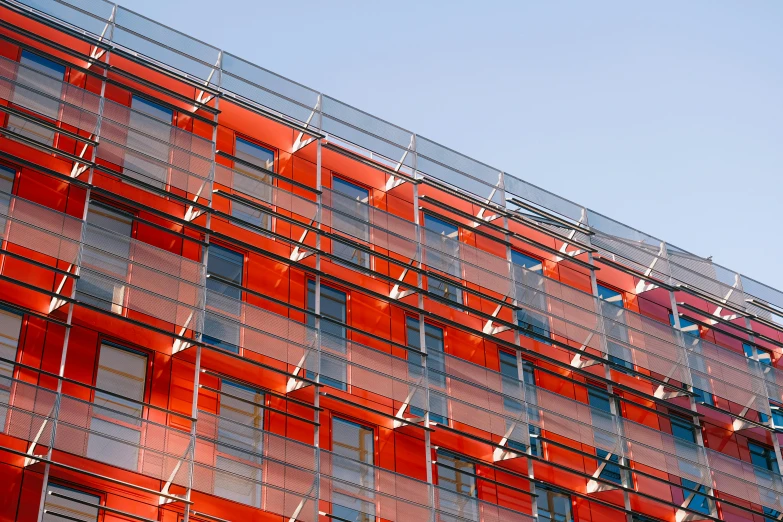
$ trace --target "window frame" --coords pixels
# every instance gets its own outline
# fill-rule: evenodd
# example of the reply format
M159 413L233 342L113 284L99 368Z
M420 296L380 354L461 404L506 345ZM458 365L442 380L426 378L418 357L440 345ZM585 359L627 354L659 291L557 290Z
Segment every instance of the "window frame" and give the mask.
M89 418L90 424L87 438L89 447L89 439L91 435L100 438L106 438L108 434L97 431L91 427L92 419L98 419L98 421L117 426L127 430L132 430L138 433L140 441L144 440L145 432L147 428L147 417L149 410L148 404L151 396L152 382L151 374L155 351L135 345L130 345L124 341L118 342L113 338L101 334L98 340L89 392L89 401L92 411ZM141 401L126 397L114 391L98 388L97 383L101 353L104 345L114 349L145 356L143 395ZM122 420L130 415L121 411L117 411L119 418L101 413L96 413L94 406L103 410L115 410L105 406L96 405L96 391L102 391L122 397L132 403L139 405L138 425ZM142 461L143 455L143 447L139 447L135 469L130 471L137 472ZM97 462L112 463L99 460Z
M537 497L534 501L540 513L539 499L546 498L548 507L554 507L553 496L560 496L565 497L568 501L566 504L568 508L566 522L574 522L574 512L573 499L570 493L564 490L548 484L537 484L536 489ZM551 522L557 520L548 515L547 519ZM545 491L549 494L545 495L539 494L539 491ZM539 512L539 519L544 520L541 516ZM551 515L552 511L548 511ZM550 493L553 495L550 497Z
M48 494L50 486L54 486L58 488L99 498L97 511L98 511L95 521L98 522L102 522L105 517L105 510L102 508L106 507L107 496L107 492L98 490L82 485L56 479L54 480L50 479L45 486L46 495L47 499L50 495ZM62 520L61 517L53 517L58 520ZM44 501L44 508L46 503Z
M219 376L219 391L215 411L218 418L222 418L221 409L223 407L221 398L224 393L224 386L228 385L236 388L240 388L262 395L261 403L254 403L241 397L233 396L231 398L254 406L261 409L261 428L251 427L264 433L269 419L268 405L269 391L259 386L253 385L237 380ZM218 424L213 463L214 468L219 470L218 459L222 459L236 462L244 466L255 468L261 475L261 481L263 482L266 446L262 434L260 450L257 455L258 463L221 450L221 446L230 447L230 443L220 440ZM235 450L245 455L249 453L237 447ZM263 484L257 486L263 490ZM263 503L262 494L259 503ZM231 473L225 469L220 471ZM233 422L238 423L237 421L231 420Z
M512 247L510 257L511 257L510 261L513 267L519 267L524 269L532 273L535 273L545 278L544 271L544 259L530 254L524 251ZM532 261L537 261L539 265L539 268L533 268L522 265L514 262L515 255L521 257L526 258Z
M275 182L278 171L279 155L280 149L267 143L240 132L234 132L233 149L233 156L241 161L248 163L253 163L238 157L237 141L242 141L250 145L272 153L273 168L271 169L255 164L253 166L272 173L275 175L270 176L271 185L276 186ZM236 170L236 164L234 164L233 169Z
M70 66L51 59L44 56L36 50L31 50L21 47L17 55L16 63L23 67L33 70L38 73L54 79L58 78L41 70L22 63L22 59L26 53L63 67L63 76L58 80L64 84L67 83L71 68ZM46 115L33 111L15 103L13 100L9 100L9 106L42 121L54 125L58 130L53 130L52 143L48 145L56 149L59 144L60 133L59 131L62 127L60 118L63 112L58 108L58 117L54 119ZM0 127L7 129L10 122L11 117L16 115L5 113L0 116ZM48 100L48 97L44 95Z
M377 474L375 468L380 457L380 453L378 445L379 429L377 425L371 424L345 415L332 413L330 420L329 450L332 454L336 454L334 446L334 425L335 421L352 425L362 429L369 430L372 434L372 462L368 464L360 460L354 459L342 455L338 455L342 458L350 459L365 465L369 465L373 467L373 471L372 480L373 484L371 489L377 492L378 486ZM379 506L378 501L365 501L373 505L374 511L373 515L364 513L365 517L359 518L364 522L372 522L379 519L377 515ZM363 513L346 506L339 506L347 510L353 511L360 515ZM335 503L331 501L331 496L329 502L331 506L330 511L334 512ZM347 495L338 491L337 494Z
M154 360L155 351L150 349L132 344L124 340L119 340L113 337L105 335L99 335L93 363L93 371L91 377L90 385L89 402L94 404L95 400L95 392L98 390L121 396L115 392L110 390L99 389L97 385L97 380L99 369L101 350L104 345L108 346L112 348L136 354L143 355L146 359L144 381L144 391L141 403L141 412L139 419L144 420L151 393L152 384L150 376ZM135 403L138 400L126 398L128 400Z
M205 263L206 285L207 289L231 299L236 299L232 296L223 294L214 289L210 289L208 285L209 280L214 277L214 280L221 284L225 285L238 291L238 298L236 298L239 303L240 310L239 315L234 315L231 311L218 309L213 307L213 309L218 310L215 314L224 316L235 319L238 321L241 319L241 308L244 302L244 283L247 279L248 275L249 256L247 251L237 248L233 245L228 246L220 241L210 243L209 249L216 248L240 255L242 259L242 265L239 284L219 275L214 275L210 273L208 267L212 252L208 251L207 263ZM206 331L202 332L201 340L212 346L241 356L243 352L242 326L238 326L237 345L207 334ZM205 336L210 340L204 341ZM205 315L205 325L207 319ZM208 306L208 302L204 304Z
M332 173L332 182L331 191L349 197L349 195L335 189L335 180L350 185L367 193L368 217L367 234L368 238L366 242L362 239L351 236L344 232L335 229L333 225L331 228L332 234L341 235L345 235L347 239L367 247L370 250L374 250L373 245L374 234L372 224L372 215L373 187L366 185L342 175L338 173ZM374 256L359 249L353 247L354 253L360 252L367 257L366 263L361 263L353 261L353 256L350 260L335 254L335 242L339 243L348 248L352 248L349 243L331 238L331 245L332 255L341 260L340 264L345 263L349 268L358 267L373 271L374 265ZM334 216L332 219L332 226L334 223Z
M472 477L473 483L473 490L471 495L465 495L458 490L460 489L451 490L453 493L475 499L479 499L479 477L476 471L477 462L469 456L447 448L439 447L434 448L435 456L435 472L433 475L433 481L435 486L446 489L441 482L439 470L441 466L440 456L446 454L455 460L459 460L468 464L472 467L472 471L468 472L468 476ZM457 474L466 473L450 466L449 466L446 468ZM460 481L455 479L455 483L459 489Z
M780 470L774 448L754 440L748 439L747 444L751 464L755 467L780 476ZM754 455L758 456L766 461L766 466L759 466L754 459Z
M596 282L597 292L597 297L604 302L610 303L621 308L625 308L626 301L626 297L625 292L615 287L602 282ZM601 290L602 288L614 294L611 298L607 299L608 298L601 297ZM618 297L619 299L619 304L616 304Z
M460 307L466 305L467 293L463 287L464 273L461 259L458 252L457 260L459 276L455 276L442 271L437 268L433 269L426 260L428 253L424 253L425 264L438 276L436 277L425 276L426 284L426 291L437 295L455 306ZM454 238L444 235L446 238L456 240L458 249L462 249L462 242L461 240L463 236L462 225L455 221L441 217L433 213L426 210L421 210L421 222L420 226L423 231L428 231L434 233L434 231L427 228L427 224L428 218L448 226L454 226L456 229L456 237ZM441 294L436 292L431 289L431 278L444 285L445 294ZM453 300L448 297L450 287L454 287L456 299ZM450 256L448 252L436 252L435 256L441 255ZM423 243L428 247L426 238Z
M345 370L345 382L343 383L333 378L322 375L322 370L323 362L319 361L319 382L323 384L345 392L350 392L351 388L351 377L350 350L348 346L352 341L351 316L351 290L329 281L328 283L321 282L321 290L325 287L341 293L345 296L345 323L339 323L332 319L323 319L325 317L322 310L319 314L321 318L329 323L341 327L344 331L345 351L343 354L345 357L345 361L338 364L344 364ZM310 292L310 285L315 286L316 281L315 277L305 276L304 293L304 298L305 307L310 313L305 313L305 324L311 328L315 328L315 300L316 294L313 292L314 307L310 310L309 300ZM314 379L315 373L306 369L305 374L308 379ZM333 383L331 384L324 382L324 378ZM332 333L326 332L331 337L335 337ZM318 296L323 299L323 292ZM318 331L323 331L322 325ZM338 383L343 385L341 386L334 385Z
M425 320L420 322L418 317L406 312L404 318L405 344L412 350L407 350L407 359L410 364L417 364L416 368L420 367L429 371L431 358L426 350L427 332L427 327L436 328L441 331L441 337L443 360L443 368L442 372L443 380L443 386L437 391L443 391L446 396L446 409L448 410L449 382L448 375L446 371L447 339L447 330L443 325ZM416 353L415 346L411 346L408 333L409 329L408 324L410 320L418 323L419 333L419 338L416 339L416 343L420 345L420 337L421 333L420 326L423 322L424 328L425 345L424 347L426 356L419 355L423 347L419 346L419 353ZM446 417L430 411L430 422L449 426L449 421L448 412ZM424 417L426 412L425 410L409 404L407 409L409 414L414 417ZM413 362L411 357L421 359L419 362ZM439 369L435 369L436 373L441 371ZM408 370L410 373L410 365Z

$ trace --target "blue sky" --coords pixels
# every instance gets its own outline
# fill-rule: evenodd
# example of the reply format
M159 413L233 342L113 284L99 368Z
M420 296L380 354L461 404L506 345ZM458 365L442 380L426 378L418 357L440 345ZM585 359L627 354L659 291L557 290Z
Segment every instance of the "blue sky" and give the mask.
M783 51L783 2L772 0L745 2L722 0L657 0L653 2L630 2L626 0L477 2L447 1L348 2L222 0L218 3L203 1L124 0L122 5L540 186L699 255L712 256L716 262L783 290L783 273L776 268L783 253L780 226L783 209Z

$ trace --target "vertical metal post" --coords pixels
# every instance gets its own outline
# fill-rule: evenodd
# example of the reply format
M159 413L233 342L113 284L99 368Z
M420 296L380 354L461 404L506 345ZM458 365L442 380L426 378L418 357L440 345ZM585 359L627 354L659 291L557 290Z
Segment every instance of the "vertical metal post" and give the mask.
M683 362L689 381L688 390L693 392L693 382L687 348L679 317L679 313L675 295L673 291L668 291L672 315L673 327L676 331L677 338L685 358ZM689 397L689 407L693 413L692 421L696 428L695 433L696 444L704 451L705 462L707 473L710 479L710 485L707 489L710 497L714 497L714 490L712 487L714 480L705 447L699 418L696 414L698 410L694 396L691 394ZM666 247L666 242L661 242L661 254L668 261L668 251ZM712 514L714 514L716 508L714 498L710 498L710 502ZM693 495L692 491L687 493L683 490L683 496L686 498ZM672 284L673 280L670 274L668 283ZM697 484L695 489L699 489L699 484Z
M186 499L190 501L192 494L193 482L195 470L195 459L198 423L198 403L200 384L202 345L197 345L196 350L196 360L194 370L194 384L191 414L191 447L189 461L188 486L186 492ZM206 316L206 307L208 294L206 285L207 265L209 256L210 236L208 231L204 236L204 243L202 259L203 271L202 279L201 320L196 322L196 327L201 330L195 332L197 340L201 342L203 338L203 332ZM216 111L213 117L214 124L212 134L212 163L210 167L208 194L212 195L212 189L214 185L217 129L219 111L220 93L214 97ZM207 231L211 230L212 206L213 199L210 195L208 203L209 211L207 211L205 227ZM216 64L218 76L217 84L219 89L222 82L222 52ZM186 503L184 509L183 522L189 522L191 503Z
M320 318L321 308L320 304L321 236L321 226L323 213L322 188L322 140L317 138L316 143L316 195L317 204L315 224L318 230L315 237L315 251L316 289L315 300L316 326L318 334L316 342L319 368L315 375L316 382L320 383L321 369L321 329ZM319 388L314 389L314 436L315 458L314 507L314 520L319 520L321 471L320 422L320 403ZM317 129L320 134L322 127L323 114L322 109L322 96L319 92L317 102Z
M77 286L77 280L73 280L66 322L66 330L64 336L59 367L55 403L52 416L52 427L49 446L47 453L47 461L52 459L56 438L56 433L62 394L62 386L72 324L73 313L75 306L74 300L76 296ZM74 274L78 276L81 272L81 260L84 246L86 223L89 207L94 170L91 165L88 171L87 189L85 193L85 201L83 210L78 251L74 266ZM94 164L100 140L100 131L104 107L107 72L107 67L103 67L98 113L95 134L96 145L92 149L90 161ZM42 522L50 470L50 464L46 461L44 472L42 488L38 512L38 522ZM108 41L112 40L114 29L114 16L116 12L116 4L108 24ZM108 65L111 51L107 49L102 58L104 63Z
M417 274L417 304L419 311L418 315L419 343L420 351L425 354L424 363L422 370L424 390L424 428L429 428L431 420L430 409L430 392L428 366L428 355L426 347L426 340L424 315L423 278L422 272L424 260L423 235L421 229L421 224L419 205L419 185L418 181L419 177L417 169L416 137L414 133L411 140L413 181L413 219L416 230L416 260L419 264L419 270ZM433 459L430 433L428 429L424 431L424 437L426 472L426 478L429 489L430 521L435 522L435 490L433 472Z
M521 344L521 336L518 328L513 328L514 343L517 347L516 354L517 371L519 380L522 384L524 392L524 402L526 425L528 430L527 467L529 482L529 491L531 495L531 515L536 522L538 519L534 465L534 461L532 455L533 441L529 439L530 429L528 394L535 393L535 390L529 390L524 377L524 364L521 354L522 349ZM510 282L509 295L513 295L512 305L518 306L516 281L511 244L511 234L509 228L509 219L505 214L503 217L504 238L506 242L506 258L509 270L509 278ZM518 325L516 311L513 312L512 322ZM500 172L502 186L505 187L504 178L504 173ZM502 193L503 204L506 208L505 193L505 189Z

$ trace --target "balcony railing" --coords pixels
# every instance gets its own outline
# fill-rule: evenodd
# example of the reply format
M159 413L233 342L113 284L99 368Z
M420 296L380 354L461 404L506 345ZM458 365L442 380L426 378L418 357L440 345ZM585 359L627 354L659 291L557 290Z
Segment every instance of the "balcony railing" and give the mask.
M43 117L50 121L58 121L76 128L87 133L87 137L94 136L98 126L101 96L52 77L14 61L0 56L0 98ZM53 142L43 143L50 146Z
M202 264L134 239L118 236L112 232L90 224L86 224L80 276L77 286L77 296L89 304L118 313L128 309L186 329L200 331L202 326L205 270Z
M190 194L197 194L207 200L211 199L211 190L204 190L204 186L212 179L212 169L214 154L212 142L191 133L120 104L106 100L103 109L103 120L100 130L100 145L97 151L97 157L122 167L124 174L160 188L173 187Z

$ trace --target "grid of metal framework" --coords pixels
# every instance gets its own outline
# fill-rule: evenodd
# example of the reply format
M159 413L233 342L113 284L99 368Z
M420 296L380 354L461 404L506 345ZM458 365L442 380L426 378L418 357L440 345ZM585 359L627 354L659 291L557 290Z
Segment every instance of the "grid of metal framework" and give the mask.
M0 421L0 473L10 484L0 520L121 520L407 521L780 520L783 504L779 431L783 429L783 379L776 365L783 350L783 293L669 244L112 3L101 0L0 0Z

